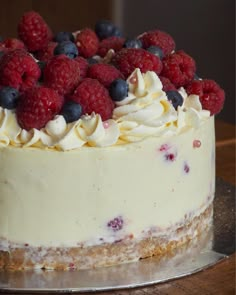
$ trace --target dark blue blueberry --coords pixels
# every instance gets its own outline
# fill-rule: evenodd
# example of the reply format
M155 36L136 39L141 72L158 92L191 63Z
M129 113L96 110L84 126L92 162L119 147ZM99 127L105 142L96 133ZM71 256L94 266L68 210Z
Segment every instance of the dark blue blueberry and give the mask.
M127 39L124 44L123 47L126 48L142 48L142 41L138 39Z
M183 103L183 98L179 92L177 91L171 90L166 92L168 100L171 101L172 104L175 109L177 110L177 107L182 105Z
M163 51L160 47L156 46L151 46L147 48L147 51L155 55L161 59L163 59L164 55Z
M109 89L109 93L113 101L121 101L128 96L128 85L126 81L122 79L115 79L110 85Z
M64 41L69 41L74 42L75 39L72 33L70 32L61 32L57 33L54 37L54 41L60 43Z
M12 109L16 108L18 97L19 99L19 94L18 90L12 87L8 86L9 87L5 87L1 89L0 90L0 106L7 109Z
M100 40L113 36L121 37L121 33L118 27L115 26L111 21L105 20L101 20L97 22L95 26L95 31Z
M97 64L98 62L98 60L96 58L92 57L88 58L87 60L90 65Z
M70 58L72 59L78 56L78 49L76 45L73 42L69 41L63 41L56 46L54 50L54 55L57 55L64 54Z
M65 119L67 123L73 122L77 120L81 117L82 113L82 108L80 104L73 101L67 101L63 106L61 112L61 114Z

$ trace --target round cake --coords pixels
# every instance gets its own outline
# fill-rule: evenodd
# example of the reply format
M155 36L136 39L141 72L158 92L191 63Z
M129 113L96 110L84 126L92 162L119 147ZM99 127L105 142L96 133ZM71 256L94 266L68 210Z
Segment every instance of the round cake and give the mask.
M86 28L72 34L64 32L53 34L41 16L32 11L24 14L18 25L19 39L7 39L0 45L3 53L0 62L0 268L9 269L82 269L113 265L137 260L155 255L161 257L190 242L211 226L215 185L215 141L214 116L223 106L224 92L214 80L200 79L196 76L196 66L193 58L183 51L176 51L174 40L167 33L157 30L147 32L132 40L119 36L117 27L107 21L98 22L94 30ZM33 26L37 19L38 26Z

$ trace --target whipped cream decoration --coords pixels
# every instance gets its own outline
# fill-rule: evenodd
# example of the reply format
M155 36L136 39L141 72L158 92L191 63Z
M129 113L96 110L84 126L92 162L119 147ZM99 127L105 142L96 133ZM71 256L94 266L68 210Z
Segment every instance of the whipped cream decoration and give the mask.
M210 112L202 109L202 105L197 95L188 95L182 86L179 91L183 98L183 105L175 109L167 98L166 93L162 90L163 86L157 74L151 71L142 74L140 70L136 69L127 80L129 87L128 95L124 100L117 102L114 110L112 119L103 122L99 114L84 115L78 120L72 123L67 124L63 116L58 115L52 120L47 123L45 127L40 130L34 129L27 131L21 128L18 124L14 110L10 110L0 107L0 147L9 146L43 148L66 151L80 148L84 146L97 147L105 147L117 144L139 141L150 136L169 136L180 133L189 128L197 128L202 122L210 117Z

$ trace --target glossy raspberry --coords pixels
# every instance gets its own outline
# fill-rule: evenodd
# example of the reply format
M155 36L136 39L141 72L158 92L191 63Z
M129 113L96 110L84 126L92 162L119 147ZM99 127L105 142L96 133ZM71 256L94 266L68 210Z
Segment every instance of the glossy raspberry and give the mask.
M220 112L223 107L225 99L225 93L224 91L215 81L206 79L204 80L195 80L190 83L186 88L187 93L190 95L190 94L194 94L199 95L199 96L203 109L208 110L210 111L211 115L214 115Z
M47 62L48 61L54 56L54 50L58 43L54 42L49 42L46 46L46 47L40 50L35 54L37 59L41 61Z
M196 69L195 61L194 61L192 57L191 57L183 51L181 50L182 51L177 51L177 52L170 55L163 59L163 71L162 69L161 75L167 78L178 88L186 85L193 80Z
M150 53L143 49L131 48L124 48L117 52L116 54L112 60L112 62L122 73L125 77L126 79L136 68L140 68L141 72L144 73L148 71L153 71L157 73L158 74L161 72L162 68L162 63L160 59L156 56Z
M40 86L41 87L36 86L28 90L22 94L19 100L16 111L17 119L20 126L24 129L29 130L32 128L40 129L45 126L48 121L52 119L55 115L59 113L61 109L63 101L62 97L55 91L52 89Z
M18 25L18 34L20 39L24 42L28 49L28 50L32 52L43 49L52 38L52 33L50 29L46 23L41 16L37 13L33 11L32 11L25 13L20 20L19 24Z
M159 76L160 79L162 83L163 87L163 91L168 92L166 91L176 90L176 86L175 88L174 84L171 83L169 79L165 77Z
M74 92L71 98L74 101L78 103L82 106L83 112L83 114L90 114L94 112L101 115L102 120L104 121L111 118L114 107L114 105L109 95L108 91L98 80L89 78L85 78L79 85Z
M175 42L173 38L167 33L159 30L151 30L153 31L149 31L141 35L139 38L142 42L143 44L143 48L145 48L145 49L151 46L156 46L160 47L163 51L164 55L167 55L171 53L175 48Z
M86 77L87 76L87 72L89 67L89 65L88 61L84 58L80 56L78 56L73 60L77 62L79 67L80 73L80 79L82 79Z
M109 87L112 82L116 79L118 78L122 78L123 76L119 70L113 66L108 64L105 64L99 63L91 66L88 71L88 77L96 79L102 84L106 87Z
M24 43L20 40L16 38L10 38L6 39L2 42L0 44L0 51L5 51L17 49L25 49L25 47Z
M41 71L39 67L33 58L25 50L19 49L15 49L17 50L10 51L3 56L0 61L0 84L6 86L10 86L17 89L21 92L35 85L39 79Z
M94 31L88 28L86 28L79 32L76 36L75 44L77 45L79 51L79 55L83 56L83 57L87 58L91 57L97 53L98 48L99 44L99 40L97 36Z
M78 84L80 79L79 68L78 63L75 61L69 58L64 55L57 55L59 56L54 56L46 65L43 72L44 82L44 84L48 87L52 88L62 95L66 95L72 93Z
M102 40L99 44L99 46L97 54L102 57L106 57L105 56L109 50L109 49L113 49L116 52L122 49L123 45L125 41L125 39L121 37L117 37L113 36Z

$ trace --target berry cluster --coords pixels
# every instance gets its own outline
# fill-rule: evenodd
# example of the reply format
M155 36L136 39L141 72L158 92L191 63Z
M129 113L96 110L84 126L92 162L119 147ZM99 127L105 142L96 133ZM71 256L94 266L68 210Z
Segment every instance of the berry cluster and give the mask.
M33 128L42 129L56 114L62 114L68 123L79 119L81 115L94 112L100 114L103 121L111 118L115 106L114 102L123 100L128 94L128 85L126 81L127 77L138 67L142 72L153 71L159 75L168 98L176 109L184 100L177 90L184 86L188 94L195 94L199 95L203 108L209 110L213 116L220 111L224 102L224 92L217 83L211 80L200 80L196 78L196 67L194 59L182 50L175 51L175 42L170 35L159 30L149 31L133 39L125 39L118 28L111 21L104 20L97 22L94 29L85 28L75 32L59 32L54 34L43 18L37 12L31 11L24 14L18 24L18 38L10 38L0 41L0 106L10 109L16 109L17 120L21 127L27 130Z

